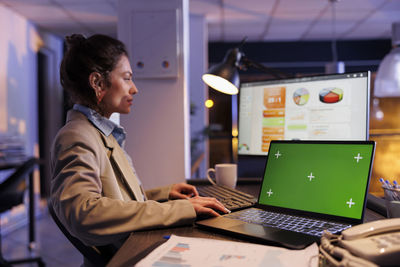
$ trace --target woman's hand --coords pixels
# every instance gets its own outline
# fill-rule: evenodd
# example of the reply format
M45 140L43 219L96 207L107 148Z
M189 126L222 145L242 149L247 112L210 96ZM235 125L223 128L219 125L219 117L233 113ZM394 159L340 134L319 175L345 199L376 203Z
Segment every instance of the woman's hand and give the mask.
M193 197L199 196L197 189L193 186L185 183L179 183L173 185L169 194L169 198L172 199L185 199Z
M195 197L187 199L190 201L194 208L197 216L221 216L215 211L220 211L224 213L230 213L230 211L221 204L217 199L209 197L203 197L197 196Z
M221 216L215 211L220 211L223 213L227 213L231 212L222 205L217 199L209 197L200 197L197 190L194 186L184 183L181 183L173 185L169 194L170 199L187 199L190 201L194 208L197 216Z

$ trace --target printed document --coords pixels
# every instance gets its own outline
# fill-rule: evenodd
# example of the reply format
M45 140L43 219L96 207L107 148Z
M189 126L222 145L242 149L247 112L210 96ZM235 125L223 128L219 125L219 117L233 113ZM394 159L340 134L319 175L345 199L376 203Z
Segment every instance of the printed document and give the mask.
M227 266L231 267L235 266L242 267L270 266L285 267L299 266L318 267L318 245L314 243L308 247L302 250L294 250L278 247L247 243L200 238L187 237L183 237L172 235L167 242L158 247L136 265L139 267L160 266L167 267L222 267Z

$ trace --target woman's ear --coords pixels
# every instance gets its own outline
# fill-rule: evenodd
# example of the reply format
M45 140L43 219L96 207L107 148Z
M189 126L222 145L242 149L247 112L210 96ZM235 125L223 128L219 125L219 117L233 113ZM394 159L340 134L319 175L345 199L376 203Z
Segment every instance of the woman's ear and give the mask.
M92 72L89 76L89 81L90 85L95 92L96 97L98 101L98 103L100 103L106 92L105 88L104 87L104 80L101 74L97 72Z
M101 86L102 80L102 75L100 73L96 72L92 72L89 76L89 81L90 85L95 91L100 90L102 90Z

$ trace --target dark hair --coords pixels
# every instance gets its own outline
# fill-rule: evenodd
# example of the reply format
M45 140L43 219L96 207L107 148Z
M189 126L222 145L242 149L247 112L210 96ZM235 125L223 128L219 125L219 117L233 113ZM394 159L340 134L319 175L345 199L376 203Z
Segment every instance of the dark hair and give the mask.
M105 35L97 34L87 38L80 34L74 34L66 37L67 50L63 58L60 68L60 78L62 86L70 96L73 103L79 102L89 107L98 111L96 95L89 82L89 77L91 73L96 72L100 73L104 78L108 87L110 83L109 78L109 74L115 67L122 55L128 55L125 46L121 41Z

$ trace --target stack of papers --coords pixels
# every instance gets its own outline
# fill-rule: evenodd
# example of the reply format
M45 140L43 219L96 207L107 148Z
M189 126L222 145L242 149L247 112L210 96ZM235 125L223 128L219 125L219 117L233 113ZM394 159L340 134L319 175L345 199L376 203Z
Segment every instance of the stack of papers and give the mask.
M26 159L25 144L25 142L21 135L16 134L0 133L0 163L4 163L3 164L7 163L9 164L22 161Z
M318 245L315 243L302 250L292 250L279 247L267 246L255 244L211 239L183 237L172 235L168 241L160 246L139 262L136 266L141 267L157 266L168 267L198 267L213 266L217 267L232 266L248 267L259 266L308 266L318 267Z

